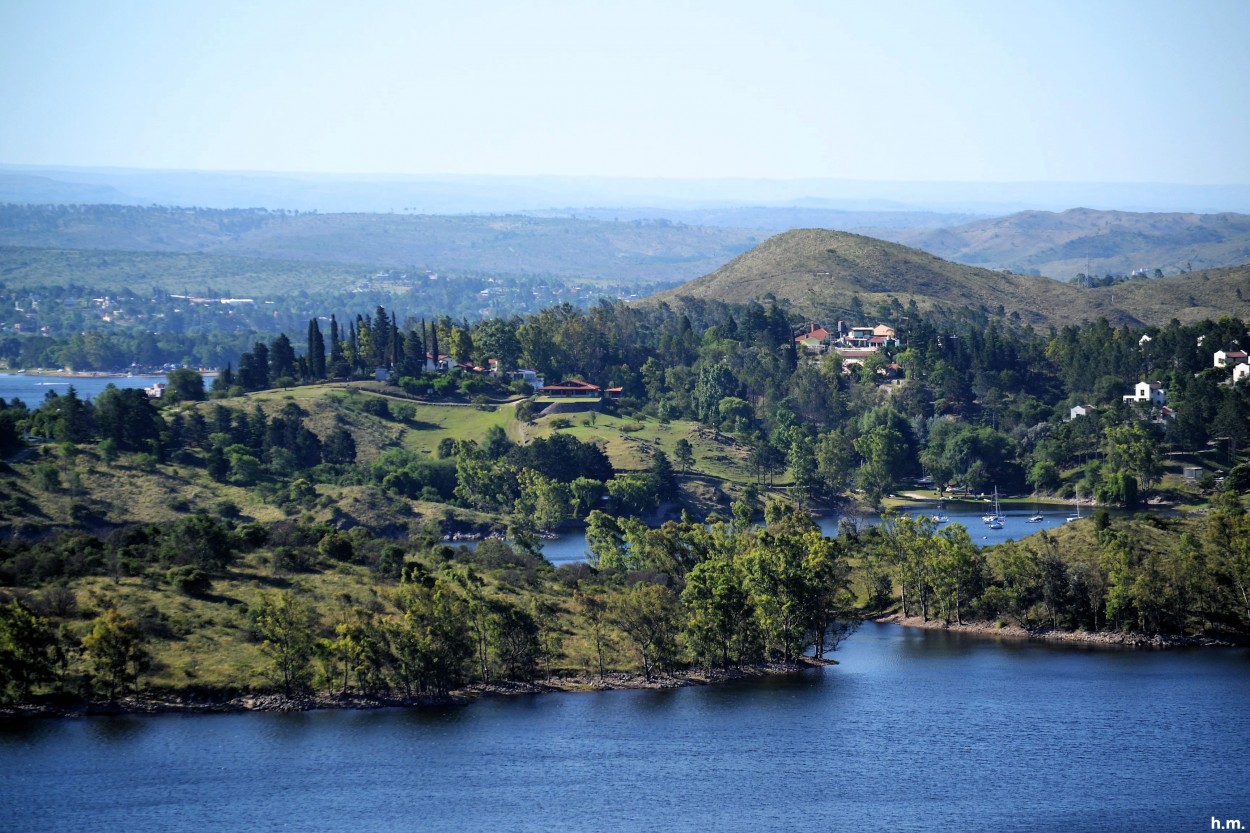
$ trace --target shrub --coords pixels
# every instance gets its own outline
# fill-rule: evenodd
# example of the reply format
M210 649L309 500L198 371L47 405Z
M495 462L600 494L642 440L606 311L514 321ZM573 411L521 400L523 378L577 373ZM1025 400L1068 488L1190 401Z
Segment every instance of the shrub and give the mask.
M211 578L203 571L195 566L184 566L174 567L167 571L166 576L167 581L179 592L189 596L196 596L204 593L211 589Z

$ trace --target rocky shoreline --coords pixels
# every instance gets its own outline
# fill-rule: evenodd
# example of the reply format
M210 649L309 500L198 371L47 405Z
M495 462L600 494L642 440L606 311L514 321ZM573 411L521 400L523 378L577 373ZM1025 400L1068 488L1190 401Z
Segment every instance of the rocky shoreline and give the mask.
M937 619L925 620L917 616L905 617L897 613L876 618L875 622L929 630L941 630L985 636L994 638L1038 640L1117 648L1235 647L1238 643L1213 637L1185 637L1113 632L1066 631L1045 627L1027 629L1018 625L1000 625L995 622L967 622L960 624Z
M470 686L443 696L386 696L305 694L289 697L275 693L254 693L232 696L191 695L174 692L163 694L137 694L110 701L63 700L0 707L0 718L59 718L152 714L233 714L251 712L300 712L328 709L348 709L413 708L437 706L466 705L484 697L528 695L546 693L621 690L659 690L720 683L731 680L795 673L811 668L836 664L836 660L805 658L797 663L770 662L729 669L693 668L669 674L655 675L649 680L640 674L613 672L602 676L585 674L530 682L504 680Z

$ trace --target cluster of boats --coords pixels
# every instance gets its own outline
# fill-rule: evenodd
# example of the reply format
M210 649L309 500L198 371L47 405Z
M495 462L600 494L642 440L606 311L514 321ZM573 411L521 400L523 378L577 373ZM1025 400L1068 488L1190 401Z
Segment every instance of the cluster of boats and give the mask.
M983 522L991 529L999 530L1004 528L1003 523L1007 516L1001 512L998 493L996 486L993 495L993 509L982 516ZM1035 506L1035 511L1025 522L1030 523L1042 523L1046 517L1038 511ZM949 522L949 516L942 512L931 515L932 520L938 524L943 524ZM1064 522L1071 522L1081 520L1079 495L1076 501L1076 514L1066 518Z

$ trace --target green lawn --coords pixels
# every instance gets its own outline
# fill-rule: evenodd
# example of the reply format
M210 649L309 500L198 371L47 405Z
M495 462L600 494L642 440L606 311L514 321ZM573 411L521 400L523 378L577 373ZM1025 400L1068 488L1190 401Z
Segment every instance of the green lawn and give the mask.
M743 483L751 482L753 474L746 461L747 450L725 437L717 443L710 432L700 431L697 423L690 421L663 423L651 418L638 419L588 412L540 417L535 426L524 426L524 438L550 435L554 430L553 421L563 419L571 420L571 426L562 430L583 441L601 441L614 467L621 471L639 471L649 468L655 449L663 450L677 469L675 448L678 441L684 438L692 444L695 460L693 470L720 479Z
M403 403L415 407L413 418L406 423L401 442L405 448L433 453L442 439L482 441L489 427L499 425L511 434L516 429L509 430L515 421L515 404L497 405L493 411L485 411L471 406L422 403Z

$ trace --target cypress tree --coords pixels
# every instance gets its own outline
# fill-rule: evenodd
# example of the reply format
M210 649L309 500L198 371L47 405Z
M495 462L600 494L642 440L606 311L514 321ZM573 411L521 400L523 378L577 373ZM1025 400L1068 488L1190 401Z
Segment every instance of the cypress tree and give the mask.
M342 343L339 327L335 316L332 314L331 319L330 342L330 364L333 365L343 360Z
M326 360L324 339L320 330L317 318L312 318L309 323L308 330L307 363L308 367L308 375L317 380L325 377Z

